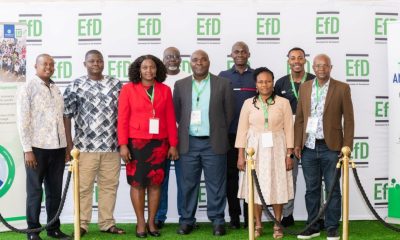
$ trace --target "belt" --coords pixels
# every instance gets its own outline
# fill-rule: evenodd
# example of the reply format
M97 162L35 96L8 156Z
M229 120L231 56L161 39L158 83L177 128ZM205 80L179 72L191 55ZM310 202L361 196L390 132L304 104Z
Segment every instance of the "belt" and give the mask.
M190 136L192 137L203 140L209 139L211 137L207 136Z
M316 139L315 142L315 144L326 144L325 140L323 139Z

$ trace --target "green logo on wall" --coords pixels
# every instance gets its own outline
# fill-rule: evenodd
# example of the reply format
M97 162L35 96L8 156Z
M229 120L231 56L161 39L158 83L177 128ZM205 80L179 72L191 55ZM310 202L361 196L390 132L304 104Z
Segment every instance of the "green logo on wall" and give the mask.
M0 198L4 196L8 191L11 187L14 180L15 174L15 165L12 157L10 153L4 147L0 145Z

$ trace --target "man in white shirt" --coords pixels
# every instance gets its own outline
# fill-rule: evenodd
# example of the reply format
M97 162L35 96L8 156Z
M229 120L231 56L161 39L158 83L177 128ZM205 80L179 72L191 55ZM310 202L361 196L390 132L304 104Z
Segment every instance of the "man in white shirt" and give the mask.
M54 60L49 54L40 54L36 59L35 70L36 68L36 75L32 80L28 81L22 86L17 99L17 124L21 142L23 149L26 168L26 188L27 196L26 213L28 228L32 229L41 227L39 220L43 192L42 185L44 182L46 197L46 209L48 222L52 220L55 216L61 200L63 176L65 165L65 157L66 139L63 118L64 104L62 94L51 78L54 72ZM71 239L60 230L60 221L58 220L52 225L47 227L47 235L54 238L61 239ZM29 233L27 236L29 240L41 240L39 233Z

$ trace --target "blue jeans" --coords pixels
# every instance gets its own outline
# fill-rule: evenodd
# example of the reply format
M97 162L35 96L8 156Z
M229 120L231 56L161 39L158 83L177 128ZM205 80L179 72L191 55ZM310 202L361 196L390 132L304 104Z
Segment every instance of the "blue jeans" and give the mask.
M339 226L339 222L341 215L341 196L339 180L335 181L334 177L339 151L330 151L325 143L316 143L315 149L304 147L302 154L302 167L306 185L306 192L305 199L308 216L307 223L309 223L317 217L320 207L322 177L324 178L326 189L326 193L331 187L333 183L335 186L332 193L332 198L325 211L325 227L327 230L332 229L337 229ZM311 229L319 230L318 224L315 224Z
M167 159L166 161L165 168L165 177L163 183L161 187L161 195L159 207L156 216L156 221L158 221L165 222L167 218L168 206L168 194L169 176L170 168L172 160ZM180 160L175 160L177 161L173 161L175 167L175 171L177 187L177 207L179 216L181 216L182 202L182 198L181 183L179 179L180 177L181 167Z
M180 224L194 225L196 221L195 217L198 201L198 195L200 187L201 174L204 170L204 174L207 197L207 214L210 221L215 225L220 225L225 224L226 190L227 159L225 154L216 154L213 152L209 138L205 140L190 136L189 141L189 153L181 154L180 158L181 164L181 178L183 199L182 203L182 214L180 218Z

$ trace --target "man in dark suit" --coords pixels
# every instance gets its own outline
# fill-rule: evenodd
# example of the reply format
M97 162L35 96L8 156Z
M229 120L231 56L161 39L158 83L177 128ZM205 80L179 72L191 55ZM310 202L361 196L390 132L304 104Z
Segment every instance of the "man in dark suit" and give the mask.
M191 67L194 75L175 82L173 98L178 126L179 147L181 166L181 176L183 199L182 212L178 234L188 234L193 230L201 175L203 169L207 194L207 214L213 225L213 234L217 236L226 235L225 227L224 212L226 204L226 154L229 148L228 131L234 113L232 90L228 80L209 73L210 62L207 53L202 50L197 50L191 56Z
M316 77L314 80L303 83L300 88L299 98L295 121L295 155L302 160L302 167L306 185L306 193L305 198L308 215L307 223L310 223L317 215L320 208L320 201L322 177L324 178L326 189L330 189L333 183L334 187L332 194L332 198L325 212L325 225L328 240L337 240L340 238L338 232L339 222L341 215L341 197L339 181L334 179L334 174L341 148L345 146L352 148L354 135L354 119L353 108L349 85L336 80L330 77L332 67L330 59L326 54L321 54L314 57L313 67ZM320 235L320 227L316 224L308 230L297 236L300 239L310 239Z

